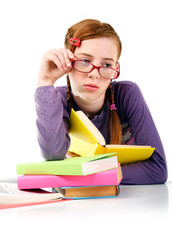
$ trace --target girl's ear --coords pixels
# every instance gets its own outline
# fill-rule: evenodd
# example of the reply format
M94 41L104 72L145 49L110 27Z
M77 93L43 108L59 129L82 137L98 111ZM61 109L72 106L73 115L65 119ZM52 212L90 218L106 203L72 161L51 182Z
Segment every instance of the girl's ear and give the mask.
M116 63L115 70L116 70L114 76L113 80L114 79L117 79L119 77L120 73L120 65L117 61Z
M115 70L116 68L116 71L120 71L120 65L118 61L116 64Z

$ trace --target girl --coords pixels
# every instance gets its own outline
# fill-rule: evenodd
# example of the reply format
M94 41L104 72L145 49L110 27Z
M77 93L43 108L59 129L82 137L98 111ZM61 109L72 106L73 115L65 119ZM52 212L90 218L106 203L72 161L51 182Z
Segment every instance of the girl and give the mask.
M102 23L98 20L88 19L77 23L70 27L65 37L65 48L50 50L44 56L41 64L37 83L38 87L35 94L37 117L38 139L43 157L48 160L59 159L63 159L68 151L70 143L69 130L69 121L71 106L76 110L82 110L97 127L104 137L107 144L121 144L150 145L156 149L151 158L145 161L122 166L123 177L122 184L150 184L165 183L167 179L167 170L164 152L158 133L148 108L138 87L135 83L128 81L113 81L119 76L119 65L118 61L121 53L121 42L115 30L108 23ZM67 86L59 87L54 87L55 82L67 73Z

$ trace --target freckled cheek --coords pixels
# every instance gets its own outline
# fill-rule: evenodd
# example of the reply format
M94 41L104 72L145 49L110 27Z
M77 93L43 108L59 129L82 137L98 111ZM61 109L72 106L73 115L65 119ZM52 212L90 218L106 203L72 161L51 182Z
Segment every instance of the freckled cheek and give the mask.
M78 83L82 81L83 77L83 74L80 73L74 70L72 70L69 74L69 79L74 82Z
M70 71L69 77L71 85L72 88L72 86L78 89L83 88L83 84L86 82L87 78L88 77L84 76L84 74L74 71L72 71L71 73Z
M106 91L110 83L111 82L107 80L104 82L102 82L101 87L103 91Z
M81 91L82 87L82 79L79 77L77 76L79 75L74 72L70 72L69 76L71 88L73 93L76 94L76 92Z

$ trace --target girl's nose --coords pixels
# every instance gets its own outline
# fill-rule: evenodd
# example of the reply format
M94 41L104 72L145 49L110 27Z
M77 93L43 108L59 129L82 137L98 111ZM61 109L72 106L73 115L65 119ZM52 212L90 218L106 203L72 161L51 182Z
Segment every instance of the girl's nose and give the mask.
M94 78L99 78L100 77L99 72L99 70L95 68L89 73L88 72L88 76Z

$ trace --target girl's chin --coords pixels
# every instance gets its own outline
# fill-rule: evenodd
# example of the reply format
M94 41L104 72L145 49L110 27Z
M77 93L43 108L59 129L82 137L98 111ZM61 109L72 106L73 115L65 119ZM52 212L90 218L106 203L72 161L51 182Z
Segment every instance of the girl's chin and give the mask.
M101 97L95 94L94 95L94 91L92 94L81 94L77 96L74 97L77 101L79 104L79 101L88 103L93 101L93 102L99 99Z

